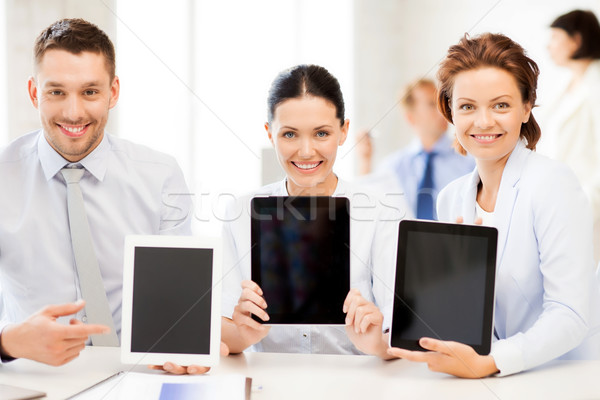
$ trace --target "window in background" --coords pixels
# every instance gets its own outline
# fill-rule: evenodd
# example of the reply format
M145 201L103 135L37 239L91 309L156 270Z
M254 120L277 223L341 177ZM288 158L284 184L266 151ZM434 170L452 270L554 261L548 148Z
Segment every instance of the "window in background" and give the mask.
M239 0L220 2L206 0L162 1L145 2L141 19L139 5L125 1L118 1L118 72L121 79L118 132L121 136L163 151L176 157L183 169L196 202L196 223L202 223L202 232L218 232L219 222L215 215L227 193L245 193L261 186L261 157L264 148L271 146L263 127L266 120L266 99L269 85L279 71L300 63L314 63L327 67L340 81L347 105L347 117L352 117L353 81L352 3L344 0L321 1L281 0L250 2ZM336 172L343 177L353 175L353 160L350 156L338 161Z
M8 105L7 102L8 90L3 90L0 94L0 145L3 145L9 142L7 109ZM7 29L6 22L6 15L5 2L0 2L0 32L5 33L0 37L5 38L9 35L5 34ZM8 79L6 68L6 61L0 62L0 86L5 88L7 87ZM0 60L8 60L6 49L6 39L2 39L0 42Z

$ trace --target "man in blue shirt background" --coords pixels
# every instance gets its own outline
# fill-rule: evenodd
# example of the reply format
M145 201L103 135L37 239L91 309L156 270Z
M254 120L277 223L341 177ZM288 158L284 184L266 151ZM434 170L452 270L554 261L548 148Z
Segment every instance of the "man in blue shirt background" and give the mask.
M364 134L358 138L358 155L362 173L367 175L359 178L359 182L389 194L403 194L413 213L419 219L437 219L435 210L437 195L442 188L455 179L472 171L475 165L472 158L460 155L453 149L451 137L447 134L448 124L436 107L436 85L432 80L421 79L407 86L400 102L406 119L412 128L416 137L409 145L391 154L380 163L375 172L371 173L372 140L369 134Z

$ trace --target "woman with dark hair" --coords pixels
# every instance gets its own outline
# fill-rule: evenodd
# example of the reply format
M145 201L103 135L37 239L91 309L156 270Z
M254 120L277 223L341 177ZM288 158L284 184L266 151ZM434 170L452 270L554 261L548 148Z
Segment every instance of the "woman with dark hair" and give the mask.
M345 117L344 101L338 81L325 68L314 65L299 65L280 73L273 82L268 95L268 120L265 124L266 131L286 176L284 180L264 187L232 204L225 220L223 232L224 248L223 279L222 339L228 346L231 353L238 353L251 346L257 351L311 353L358 354L362 351L386 357L387 344L381 333L389 323L394 289L388 286L393 281L395 269L395 251L398 221L403 216L399 210L393 211L373 197L367 203L363 193L337 177L333 170L338 148L345 142L348 132L349 122ZM342 196L350 199L350 289L342 310L346 315L346 327L329 326L281 325L266 326L254 320L252 314L268 323L268 309L259 286L251 280L251 242L249 206L252 196Z
M477 164L474 172L451 183L438 196L438 215L442 221L476 223L497 227L498 236L495 312L492 349L489 355L479 355L467 344L421 337L419 344L429 351L423 352L394 348L387 350L390 355L428 364L430 369L462 377L477 378L493 374L508 375L532 368L554 359L596 359L600 353L600 292L593 271L591 211L587 200L574 174L563 164L539 155L534 150L542 132L531 113L536 100L536 88L539 71L535 62L526 55L522 47L504 35L487 33L473 38L466 36L456 45L451 46L439 69L438 107L449 122L454 124L457 150L473 155Z
M595 15L590 11L574 10L557 18L551 25L551 37L548 48L551 57L557 65L568 69L571 73L569 81L559 89L555 100L540 108L541 114L540 122L544 131L544 138L540 143L540 152L565 163L570 166L579 179L586 194L591 201L594 220L594 244L596 261L600 261L600 43L600 25Z

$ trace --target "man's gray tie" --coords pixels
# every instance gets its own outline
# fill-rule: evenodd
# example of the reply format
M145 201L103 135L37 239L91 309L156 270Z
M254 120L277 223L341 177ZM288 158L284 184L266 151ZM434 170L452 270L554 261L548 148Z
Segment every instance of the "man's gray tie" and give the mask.
M68 213L72 244L82 296L86 302L85 309L88 323L102 324L110 327L111 331L108 335L90 335L93 346L119 346L119 343L99 268L93 244L90 230L84 206L83 198L79 182L84 172L84 168L63 168L61 172L67 183L67 193Z

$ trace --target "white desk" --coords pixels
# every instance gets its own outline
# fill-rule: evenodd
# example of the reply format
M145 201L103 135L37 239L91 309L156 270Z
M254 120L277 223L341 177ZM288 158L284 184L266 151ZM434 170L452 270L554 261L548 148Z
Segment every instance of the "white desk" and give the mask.
M388 362L369 356L343 356L255 353L222 358L220 365L211 371L211 375L239 373L253 378L253 386L262 385L262 390L251 395L253 400L278 399L299 399L306 400L329 399L449 399L600 399L600 361L554 362L538 369L508 377L477 380L458 379L442 374L430 372L425 365L399 360ZM52 367L26 360L19 360L0 366L0 382L47 392L49 399L63 399L121 370L150 371L144 366L133 367L120 364L118 348L98 348L88 347L77 360L61 367Z

